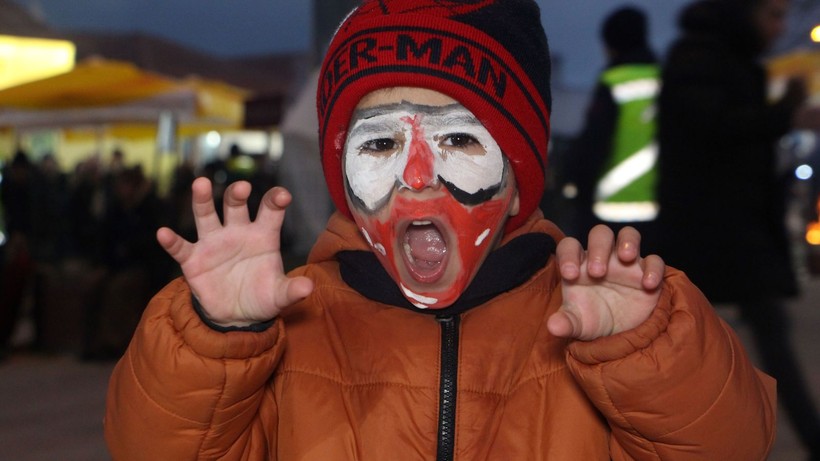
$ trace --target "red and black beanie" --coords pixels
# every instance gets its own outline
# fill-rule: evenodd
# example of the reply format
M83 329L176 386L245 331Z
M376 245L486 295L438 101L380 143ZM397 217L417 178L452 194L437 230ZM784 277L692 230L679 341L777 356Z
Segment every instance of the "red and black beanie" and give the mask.
M550 59L547 39L540 20L540 10L534 0L365 0L343 22L330 43L322 68L317 93L321 153L325 176L332 199L341 212L351 215L346 203L341 162L353 109L363 97L374 90L399 86L427 88L446 94L458 101L478 117L509 159L516 178L520 200L520 213L508 221L507 230L518 228L538 206L543 193L548 146L551 103L550 84Z

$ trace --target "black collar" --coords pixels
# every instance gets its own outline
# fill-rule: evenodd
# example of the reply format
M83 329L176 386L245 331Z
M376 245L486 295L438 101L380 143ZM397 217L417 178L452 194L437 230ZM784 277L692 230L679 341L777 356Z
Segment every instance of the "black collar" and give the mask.
M549 235L541 233L533 233L520 236L490 253L469 286L453 304L443 309L420 309L409 302L402 294L397 285L386 271L373 252L360 250L339 252L336 256L340 264L341 276L346 283L362 295L371 300L404 308L417 312L444 317L448 317L460 314L520 285L528 280L539 270L545 266L556 246L555 242Z

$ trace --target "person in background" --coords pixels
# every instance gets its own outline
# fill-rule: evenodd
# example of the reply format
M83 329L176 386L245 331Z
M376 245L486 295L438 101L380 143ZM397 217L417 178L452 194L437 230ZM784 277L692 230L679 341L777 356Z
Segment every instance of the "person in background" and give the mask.
M680 16L681 36L670 48L662 73L663 86L659 99L659 250L667 263L684 271L713 303L734 303L752 331L763 368L778 380L779 399L812 460L820 460L820 422L815 404L792 348L785 300L799 293L785 223L786 198L789 178L776 175L775 142L794 127L818 127L817 110L804 107L805 91L802 82L792 81L781 99L770 102L767 96L767 76L760 59L784 30L789 0L703 0L685 7Z
M102 264L102 251L100 238L102 222L108 200L110 196L110 183L97 156L92 156L76 165L71 176L68 202L69 212L71 219L68 228L68 232L70 236L69 252L71 260L82 261L83 266L88 268Z
M633 6L623 6L610 13L602 24L600 34L607 56L607 65L600 75L587 111L584 126L571 146L567 156L567 175L560 180L574 185L577 191L576 228L580 239L596 224L605 224L617 231L626 226L633 226L642 233L642 248L653 252L654 244L648 240L656 234L652 227L658 212L658 205L655 197L657 156L656 129L656 99L660 86L660 66L647 41L648 20L642 10Z
M49 289L51 283L58 277L70 243L67 228L69 217L68 199L69 193L68 177L62 172L54 154L49 152L42 156L36 168L32 183L31 198L31 229L30 248L34 266L31 317L34 328L30 348L35 351L52 352L47 345L47 336L45 332L45 322Z
M3 179L0 183L0 198L3 202L4 220L6 226L7 240L3 249L4 258L0 263L0 357L7 355L15 329L22 314L27 293L31 287L35 266L31 248L33 188L36 174L36 167L31 161L26 151L18 149L10 163L3 168L2 175Z
M193 208L198 238L193 244L166 227L157 231L157 239L184 273L153 297L125 354L112 373L107 400L104 432L113 459L340 460L658 460L715 459L733 461L763 460L774 441L775 409L773 380L754 369L732 330L720 319L693 284L655 255L641 257L638 231L627 227L616 235L603 225L591 229L588 251L575 239L566 237L537 209L544 187L551 107L549 50L539 8L533 0L445 2L438 0L366 0L348 16L329 45L317 90L320 148L326 183L337 210L303 266L284 274L280 241L285 209L294 197L278 186L265 193L255 220L250 220L248 182L231 183L223 196L224 222L219 221L208 178L193 182Z
M123 166L111 179L112 188L101 224L99 237L102 248L102 259L105 275L99 287L99 298L88 307L83 344L82 359L87 360L114 360L121 357L151 296L164 284L173 268L170 260L154 239L155 229L166 223L166 204L157 196L153 183L144 174L141 166Z

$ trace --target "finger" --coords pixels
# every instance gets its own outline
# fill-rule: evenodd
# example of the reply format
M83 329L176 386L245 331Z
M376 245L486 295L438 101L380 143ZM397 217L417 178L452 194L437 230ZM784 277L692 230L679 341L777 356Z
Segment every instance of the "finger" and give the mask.
M642 278L642 286L647 290L652 291L658 288L662 283L666 268L665 263L662 258L657 255L650 255L642 260L642 265L644 270L644 274Z
M277 305L283 307L289 306L308 296L313 290L314 285L312 280L303 276L291 278L286 279L279 293L279 299L277 299Z
M591 277L599 278L606 275L608 262L613 252L614 239L614 233L608 226L602 225L597 225L590 230L588 241L587 258L588 262L587 271Z
M564 338L577 338L580 333L580 321L571 313L562 309L550 316L547 322L548 331L554 336Z
M210 180L204 177L200 177L195 179L192 185L192 208L195 220L195 226L199 237L207 234L221 227L221 223L215 209L212 193L212 186Z
M160 245L177 263L181 264L185 262L191 254L193 246L183 238L168 227L163 227L157 230L156 236L157 240Z
M225 191L223 199L223 211L225 224L245 224L250 222L248 207L248 200L251 190L251 186L249 182L245 181L236 181L228 186Z
M637 260L640 255L640 251L641 235L634 227L628 226L622 229L618 234L616 246L617 255L620 261L628 264Z
M568 237L561 240L557 246L556 251L556 258L560 274L563 279L570 281L576 280L580 275L580 267L583 261L583 249L579 241L574 238Z
M274 187L267 191L263 196L257 216L257 221L270 226L280 229L284 215L282 212L292 201L292 197L289 191L282 187Z

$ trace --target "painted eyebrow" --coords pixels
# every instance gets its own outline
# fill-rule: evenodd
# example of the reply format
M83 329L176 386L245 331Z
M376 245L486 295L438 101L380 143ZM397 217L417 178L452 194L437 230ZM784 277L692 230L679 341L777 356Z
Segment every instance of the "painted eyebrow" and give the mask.
M479 126L483 127L483 124L471 113L465 109L461 111L441 114L437 116L433 115L433 123L437 124L443 127L462 127Z
M383 135L387 132L394 132L401 129L401 122L390 120L370 121L366 119L362 119L354 121L355 125L347 137L350 139L361 136Z
M433 106L413 104L405 101L401 103L383 105L355 111L350 121L354 126L348 137L364 135L380 134L386 131L395 131L402 127L387 121L367 123L367 120L400 111L425 114L432 119L432 123L445 128L456 126L460 127L483 126L475 116L460 104L456 103L444 106Z
M433 106L416 104L405 101L399 103L394 103L376 106L364 109L357 109L352 115L351 119L354 123L358 121L383 115L398 111L405 111L417 113L421 113L427 115L440 115L447 112L460 111L469 112L460 104L456 103L443 106Z

